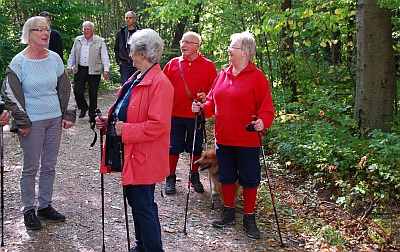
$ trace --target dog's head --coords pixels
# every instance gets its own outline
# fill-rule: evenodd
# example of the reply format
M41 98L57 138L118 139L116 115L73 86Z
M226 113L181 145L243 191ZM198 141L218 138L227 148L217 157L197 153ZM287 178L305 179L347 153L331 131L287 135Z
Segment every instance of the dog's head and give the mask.
M202 153L201 158L197 160L194 164L198 166L200 171L216 167L218 167L217 157L216 156L215 149L213 148L210 149Z

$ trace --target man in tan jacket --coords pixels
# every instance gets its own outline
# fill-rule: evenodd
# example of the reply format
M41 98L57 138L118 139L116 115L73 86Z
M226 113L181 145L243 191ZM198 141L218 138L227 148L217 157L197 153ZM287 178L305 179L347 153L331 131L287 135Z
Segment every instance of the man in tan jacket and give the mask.
M89 118L92 118L97 107L97 97L99 85L101 78L101 74L103 74L104 79L107 80L109 76L110 61L104 39L94 34L95 30L95 27L93 23L89 21L85 21L82 25L83 29L83 35L76 37L67 63L68 73L70 75L74 74L74 93L78 108L81 110L79 118L85 117L87 111L89 111ZM87 103L84 94L86 82L89 86L89 106Z

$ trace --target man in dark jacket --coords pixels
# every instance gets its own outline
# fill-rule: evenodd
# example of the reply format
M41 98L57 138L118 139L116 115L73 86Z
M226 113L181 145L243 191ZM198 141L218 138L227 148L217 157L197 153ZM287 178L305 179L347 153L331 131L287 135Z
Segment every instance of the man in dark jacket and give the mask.
M60 34L57 30L51 29L49 43L47 48L57 53L61 58L63 61L63 51L62 40ZM49 24L50 27L52 22L50 13L46 11L42 11L39 15L43 17L45 17Z
M114 47L115 57L117 63L120 67L121 80L121 84L124 84L129 77L137 70L133 65L132 59L129 56L130 47L128 43L127 43L132 34L141 29L136 23L136 13L132 11L128 11L125 15L125 19L126 25L120 29L118 31L116 35L116 39Z

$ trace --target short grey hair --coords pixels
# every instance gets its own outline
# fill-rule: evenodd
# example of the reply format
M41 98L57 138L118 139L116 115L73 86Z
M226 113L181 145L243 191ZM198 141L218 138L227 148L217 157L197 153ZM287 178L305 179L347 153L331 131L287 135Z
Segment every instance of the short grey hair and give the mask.
M36 16L29 18L25 23L23 27L21 39L21 43L24 44L28 44L29 42L29 36L30 30L34 28L38 23L44 22L47 28L50 29L50 28L47 21L45 17L39 16Z
M254 36L250 32L246 31L245 32L232 34L230 37L231 42L241 41L241 49L245 50L246 51L248 55L249 61L252 61L254 57L256 50L256 46Z
M135 54L139 54L144 55L146 60L151 63L159 63L163 50L164 42L157 32L151 29L147 28L147 29L138 30L137 32L133 33L128 42L130 46L130 53Z
M95 30L95 26L93 22L89 21L84 21L82 24L82 28L84 28L84 26L88 25L94 30Z
M137 16L136 13L133 11L127 11L125 14L125 16L129 13L133 14L133 15L136 20Z
M183 38L185 36L190 35L195 36L198 40L200 45L202 41L202 40L200 35L198 33L191 31L187 31L189 32L184 33L182 37Z

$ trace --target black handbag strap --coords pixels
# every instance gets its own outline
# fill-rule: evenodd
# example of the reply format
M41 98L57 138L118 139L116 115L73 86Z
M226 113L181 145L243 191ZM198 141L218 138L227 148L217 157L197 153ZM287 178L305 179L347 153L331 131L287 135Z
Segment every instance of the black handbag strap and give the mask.
M205 122L205 115L204 110L202 107L201 110L199 113L195 113L195 115L198 121L196 126L196 130L200 130L203 124L204 126ZM185 81L183 72L181 62L181 58L178 59L178 60L180 72L184 85L189 97L193 103L194 100L187 85ZM198 91L201 92L201 90Z
M194 100L186 83L184 78L184 74L182 68L181 62L181 58L179 58L178 61L180 72L185 88L189 96L189 97L193 103Z

